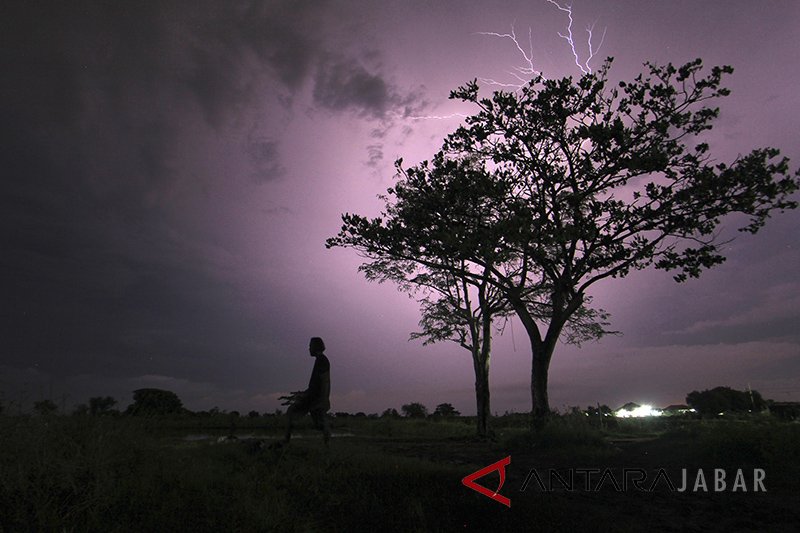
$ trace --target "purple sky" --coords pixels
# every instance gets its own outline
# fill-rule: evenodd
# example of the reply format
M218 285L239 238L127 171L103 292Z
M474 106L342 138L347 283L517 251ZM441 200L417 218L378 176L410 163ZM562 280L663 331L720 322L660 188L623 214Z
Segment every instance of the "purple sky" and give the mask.
M158 387L176 391L190 409L274 410L280 394L305 387L313 362L307 355L308 337L323 336L332 365L332 410L376 412L417 400L429 406L448 401L465 413L475 413L470 353L452 343L426 347L408 339L419 318L416 303L390 286L368 284L356 270L360 260L352 250L325 250L324 240L338 232L341 212L377 215L397 157L409 164L431 157L460 119L418 118L471 112L469 107L446 99L450 90L474 77L513 82L508 72L523 60L511 41L477 33L531 30L535 65L549 77L579 74L566 43L556 33L565 30L566 15L544 0L514 2L88 2L4 2L0 8L0 288L0 401L26 403L49 396L70 406L98 395L113 395L125 408L135 388ZM664 272L646 271L599 285L593 294L624 336L557 350L551 367L550 394L552 407L632 402L681 403L689 391L723 385L741 389L749 385L776 400L800 399L800 212L776 216L757 236L742 236L728 246L728 262L697 279L678 285ZM736 68L710 140L717 160L727 161L758 146L776 146L798 164L800 3L794 2L574 1L575 34L585 46L585 26L607 31L599 57L615 56L612 79L631 79L645 61L682 63L701 56L706 65L729 64ZM518 322L496 339L491 371L493 411L529 410L530 354Z

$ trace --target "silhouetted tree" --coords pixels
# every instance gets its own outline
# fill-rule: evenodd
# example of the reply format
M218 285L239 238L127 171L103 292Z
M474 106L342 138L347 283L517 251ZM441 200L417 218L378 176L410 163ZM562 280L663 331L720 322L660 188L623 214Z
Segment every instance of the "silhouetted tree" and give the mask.
M437 248L428 246L425 261L412 260L388 250L366 253L373 260L359 267L369 281L394 281L399 289L414 295L422 292L420 332L412 333L411 338L423 338L425 345L443 341L453 341L471 352L475 377L477 434L482 437L491 436L489 374L494 319L507 317L513 310L503 292L493 282L494 273L510 257L487 245L484 228L496 226L506 227L503 219L507 201L507 185L488 175L479 160L466 156L462 158L444 161L428 175L415 175L414 170L409 170L405 180L389 191L404 200L387 207L387 212L399 220L424 220L432 211L451 221L453 226L435 236L448 244ZM566 325L568 342L578 343L604 334L606 313L583 306L570 317ZM453 250L462 247L478 250L481 255L480 265L453 255ZM351 242L341 232L338 237L327 240L327 246L352 246ZM521 299L532 306L536 306L539 287L524 294ZM430 181L418 189L418 178ZM398 173L404 172L398 163Z
M455 409L450 403L443 403L438 405L435 409L433 414L436 416L446 417L450 417L459 416L460 412Z
M746 220L740 231L756 233L774 210L794 209L798 204L788 198L800 184L776 148L757 149L729 164L713 161L709 145L699 136L711 128L719 109L704 106L704 102L730 93L720 83L731 67L715 67L705 75L699 59L678 67L646 64L647 72L626 83L610 84L608 78L610 58L598 72L560 79L536 78L516 93L497 91L489 98L479 98L477 81L471 82L451 93L451 97L475 104L479 111L448 137L432 162L400 170L397 184L388 191L384 216L373 219L345 213L341 232L327 245L352 247L371 259L393 258L448 272L457 278L480 281L489 270L488 283L500 291L524 327L530 342L532 415L536 423L549 416L548 371L557 342L572 335L566 327L577 314L587 313L590 318L579 331L586 339L603 335L603 316L588 307L587 291L597 282L649 267L675 272L675 281L684 281L724 261L718 226L725 214L741 213ZM490 218L482 215L486 205L495 210Z
M701 414L706 415L715 415L719 413L744 412L761 410L767 405L758 391L740 391L727 387L722 386L700 392L692 391L686 397L687 404Z
M175 393L170 391L152 388L145 388L134 391L134 403L129 406L126 412L131 415L144 416L156 415L179 414L184 412L181 400Z
M89 399L89 409L92 415L98 415L108 413L111 409L117 402L113 397L108 396L104 397L93 397Z
M400 415L396 409L392 408L387 408L381 415L382 418L398 418L401 416Z
M36 413L40 415L45 416L55 413L58 409L57 405L50 399L45 399L38 401L34 402L33 408Z
M445 254L434 259L442 266L426 265L389 254L375 254L370 262L362 264L359 269L369 281L393 281L400 290L418 298L422 315L419 325L422 331L411 333L411 339L422 338L424 345L445 341L452 341L470 352L474 369L477 415L476 419L478 436L485 437L490 436L490 405L489 372L493 323L495 319L508 315L511 309L499 291L489 283L490 270L487 266L475 278L453 275L453 270L466 269L470 266L463 260L456 269L459 259ZM483 223L484 218L490 219L495 216L496 208L482 201L489 195L480 193L482 186L492 187L493 183L481 179L480 165L473 173L470 158L464 158L460 163L464 182L454 187L467 184L467 190L475 191L475 197L469 197L463 192L453 195L442 189L442 204L447 208L458 211L450 202L467 203L472 215L460 221L474 231ZM414 217L408 210L431 208L430 203L416 205L409 202L405 207L407 217ZM336 238L328 239L327 246L347 245ZM458 239L470 231L452 233L451 238ZM486 262L491 265L493 258L487 257Z
M425 418L428 412L427 408L423 404L416 402L411 403L403 405L401 408L403 415L410 418Z
M419 323L421 331L412 333L410 337L424 339L423 346L443 341L453 341L471 353L474 372L477 413L476 422L477 435L487 437L491 435L490 423L491 411L490 405L489 372L493 323L496 317L506 316L510 310L500 293L488 283L489 271L485 269L485 276L477 280L456 277L444 269L420 268L413 262L384 258L362 266L368 280L386 281L391 280L397 283L399 289L415 294L421 293L420 302L422 317Z
M252 410L248 413L248 417L251 418L256 418L260 416L258 412L259 411Z

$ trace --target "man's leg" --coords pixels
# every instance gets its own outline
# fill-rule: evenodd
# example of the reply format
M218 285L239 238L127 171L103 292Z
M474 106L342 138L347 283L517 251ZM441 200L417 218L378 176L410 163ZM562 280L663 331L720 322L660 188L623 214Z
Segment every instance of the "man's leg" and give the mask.
M288 443L290 440L293 427L293 423L295 419L304 416L306 411L303 406L297 405L290 405L287 411L287 423L285 435L284 439L284 443Z
M322 430L324 442L327 448L331 435L330 426L330 422L326 411L322 410L316 410L311 413L314 424L316 428Z
M323 425L323 437L325 446L328 447L330 438L331 438L330 421L327 413L322 413Z

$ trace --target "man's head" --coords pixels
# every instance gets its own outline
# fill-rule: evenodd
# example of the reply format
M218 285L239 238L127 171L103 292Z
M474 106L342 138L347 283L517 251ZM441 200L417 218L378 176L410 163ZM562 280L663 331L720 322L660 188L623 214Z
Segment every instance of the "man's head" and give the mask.
M319 355L323 353L325 349L325 345L321 337L313 337L310 341L309 349L311 356Z

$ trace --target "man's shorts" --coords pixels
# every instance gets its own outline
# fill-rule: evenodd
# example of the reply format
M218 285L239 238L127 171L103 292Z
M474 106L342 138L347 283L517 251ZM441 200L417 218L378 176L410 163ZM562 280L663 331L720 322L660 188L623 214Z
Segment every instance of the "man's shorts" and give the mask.
M326 421L327 409L321 408L309 409L309 403L307 402L301 401L290 406L287 413L293 417L302 417L308 412L311 416L313 424L316 429L323 429L325 421Z
M326 417L327 415L327 411L323 409L317 409L310 411L310 413L314 427L321 430L325 428Z

